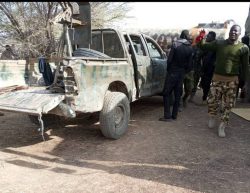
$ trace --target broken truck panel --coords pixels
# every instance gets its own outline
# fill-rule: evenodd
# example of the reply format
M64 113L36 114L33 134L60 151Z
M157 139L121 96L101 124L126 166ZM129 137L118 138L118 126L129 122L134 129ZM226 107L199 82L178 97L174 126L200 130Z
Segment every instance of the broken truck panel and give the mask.
M43 88L39 88L41 89L33 89L23 90L12 92L10 92L0 95L0 109L3 110L11 111L16 112L22 112L30 114L46 114L51 110L55 108L60 102L64 100L65 96L62 94L53 94Z
M77 90L78 94L74 96L74 102L72 107L75 111L82 112L94 112L102 110L103 104L104 96L107 91L112 83L119 85L123 86L123 90L127 92L133 89L134 86L132 76L133 78L133 73L131 68L126 59L100 59L73 58L69 59L65 59L63 63L66 66L72 68L74 74L74 78L76 82Z
M43 86L40 84L41 78L42 80L42 75L39 71L38 66L38 60L36 57L35 59L21 60L0 60L0 87L6 87L16 85L22 86L20 85L39 86L37 85ZM55 60L50 60L49 63L52 70L52 71L56 71L56 67Z
M91 45L101 51L114 57L101 58L80 56L66 57L60 62L56 71L54 83L63 83L64 87L60 87L58 92L56 84L51 85L49 90L46 90L46 97L42 96L40 92L31 92L32 88L29 89L30 92L21 92L14 94L4 95L11 98L7 99L2 96L2 100L0 104L0 109L10 110L24 112L33 114L46 113L50 113L65 116L57 106L64 99L63 103L67 104L73 111L87 113L101 111L103 107L105 96L108 90L123 92L128 98L131 103L141 97L150 96L161 93L164 84L166 65L166 59L162 53L162 51L159 47L153 40L146 36L145 37L140 34L124 34L111 29L101 30L100 35L108 35L104 38L97 38L103 43L99 46ZM42 106L50 100L53 95L56 101L48 106ZM27 106L28 97L33 101L39 100L41 103L30 102ZM112 45L108 39L117 39ZM138 80L138 89L135 85L135 80ZM95 38L92 42L100 45ZM34 65L28 69L36 69ZM22 97L24 102L18 103ZM94 32L99 35L98 29ZM128 37L126 42L125 36ZM138 91L139 95L135 96ZM135 74L139 75L135 78ZM60 98L63 94L64 98ZM128 50L132 47L132 50Z
M26 60L0 60L0 87L5 87L15 85L18 83L20 85L25 85L26 83L27 75Z

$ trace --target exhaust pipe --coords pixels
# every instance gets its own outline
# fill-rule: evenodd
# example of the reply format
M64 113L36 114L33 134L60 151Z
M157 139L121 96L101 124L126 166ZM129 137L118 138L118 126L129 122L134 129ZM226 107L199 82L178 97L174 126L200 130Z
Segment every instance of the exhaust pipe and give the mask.
M76 116L76 112L68 105L62 102L58 104L58 106L61 111L65 117L71 118L75 118Z

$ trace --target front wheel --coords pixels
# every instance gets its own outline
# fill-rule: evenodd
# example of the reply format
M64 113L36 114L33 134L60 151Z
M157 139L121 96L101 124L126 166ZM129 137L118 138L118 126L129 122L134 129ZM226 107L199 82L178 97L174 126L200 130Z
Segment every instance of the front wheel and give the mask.
M104 136L108 138L114 139L118 139L123 135L125 134L128 128L128 124L130 119L130 106L129 101L127 97L124 93L118 92L109 92L107 93L106 93L104 101L103 108L100 114L100 124L101 130Z

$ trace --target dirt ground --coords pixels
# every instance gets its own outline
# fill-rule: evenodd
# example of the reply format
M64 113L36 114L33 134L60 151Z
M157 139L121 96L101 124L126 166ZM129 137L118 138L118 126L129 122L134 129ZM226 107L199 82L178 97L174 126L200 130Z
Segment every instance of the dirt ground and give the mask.
M129 129L126 135L118 140L110 140L103 137L99 129L98 116L94 115L88 118L65 122L63 126L57 125L51 126L46 133L46 141L43 142L36 125L32 124L25 114L7 113L0 117L0 193L64 193L153 193L197 192L226 193L250 193L250 123L234 114L231 115L231 121L226 131L227 137L223 138L217 137L216 129L207 129L207 107L190 103L184 111L180 113L177 121L169 122L161 122L157 119L162 116L163 110L162 97L150 97L133 103L131 108L132 114Z

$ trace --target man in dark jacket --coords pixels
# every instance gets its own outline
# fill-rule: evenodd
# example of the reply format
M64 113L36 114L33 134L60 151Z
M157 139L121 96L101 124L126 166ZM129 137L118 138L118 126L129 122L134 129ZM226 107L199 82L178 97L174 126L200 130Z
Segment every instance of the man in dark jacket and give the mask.
M173 43L168 59L167 72L163 93L164 109L164 116L159 119L161 121L167 121L178 118L177 117L179 104L181 96L183 84L183 80L186 73L187 73L191 70L192 66L192 55L193 51L191 45L191 37L188 30L183 30L180 35L180 39L179 39ZM174 99L172 113L170 111L170 100L172 92L174 92Z

